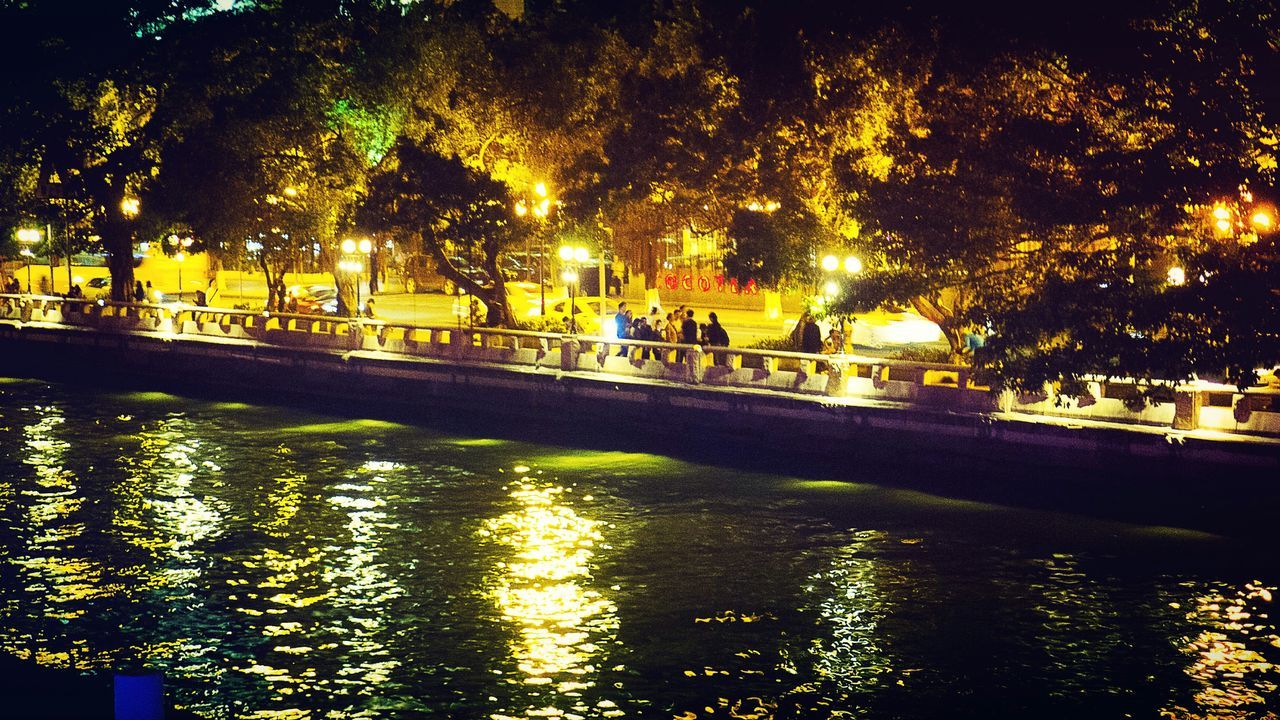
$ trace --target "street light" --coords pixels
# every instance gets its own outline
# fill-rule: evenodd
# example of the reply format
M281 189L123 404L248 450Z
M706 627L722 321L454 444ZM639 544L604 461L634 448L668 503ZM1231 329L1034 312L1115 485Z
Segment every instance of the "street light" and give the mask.
M122 200L120 205L122 213L128 218L135 218L140 212L140 201L134 197L127 197Z
M176 235L171 234L168 238L169 244L178 250L173 257L178 264L178 298L179 302L183 302L183 291L182 268L186 258L186 250L194 243L193 238L189 237L180 238Z
M528 202L521 200L517 201L514 208L515 215L519 218L523 218L530 214L540 222L546 221L553 207L557 203L550 196L547 184L543 182L537 182L534 186L533 198ZM540 229L540 252L538 268L539 272L538 277L540 289L540 303L541 313L545 318L546 310L545 271L546 239L544 229ZM526 242L526 261L530 251Z
M1220 201L1215 203L1209 213L1208 220L1220 239L1235 238L1245 245L1257 240L1258 235L1271 232L1274 228L1276 221L1270 209L1253 203L1252 193L1242 192L1240 205L1226 201Z
M342 241L341 246L342 251L345 256L338 264L339 269L345 272L356 274L357 305L356 310L358 315L362 308L360 283L365 261L372 251L372 242L367 238L356 240L348 238ZM357 251L364 257L356 255Z
M34 228L23 228L18 230L17 235L17 239L23 246L19 252L26 260L28 278L27 291L29 295L32 289L31 266L32 260L34 253L29 246L39 242L42 238L41 230Z
M862 262L859 258L853 255L847 255L842 260L834 254L827 254L822 260L821 265L826 274L826 280L824 284L824 304L829 304L839 293L841 289L841 284L836 275L841 269L847 275L855 275L861 272L863 267ZM844 316L836 318L840 324L841 338L847 337L844 326ZM837 351L844 352L844 348L840 347Z
M566 265L561 276L570 289L570 334L576 334L576 317L577 313L576 296L580 267L591 257L588 249L582 246L564 245L559 248L559 256Z

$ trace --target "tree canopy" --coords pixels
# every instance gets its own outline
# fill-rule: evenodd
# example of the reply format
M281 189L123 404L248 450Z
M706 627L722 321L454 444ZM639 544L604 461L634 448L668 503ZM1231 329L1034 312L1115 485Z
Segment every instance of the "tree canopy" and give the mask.
M0 4L0 19L10 31L0 81L8 101L0 111L0 217L8 228L56 217L82 245L94 242L112 258L113 288L130 287L132 243L181 231L223 261L251 256L272 279L272 303L283 304L283 271L302 254L332 270L350 312L351 279L339 269L341 240L356 234L396 240L432 260L442 274L495 307L492 322L513 323L501 278L502 257L532 232L554 231L516 216L543 187L554 188L544 212L566 227L599 228L614 251L656 282L659 240L686 233L722 236L725 273L776 288L803 292L818 285L820 255L849 253L862 258L862 272L844 277L833 307L845 311L887 304L910 306L942 327L956 357L967 356L970 336L988 340L972 361L998 385L1031 388L1095 373L1166 379L1222 374L1246 381L1253 368L1277 362L1275 198L1280 20L1268 5L1240 0L982 9L954 4L846 8L822 1L532 2L514 18L484 0L235 3L228 9L198 0L106 1L71 19L40 3ZM468 253L490 280L458 267Z

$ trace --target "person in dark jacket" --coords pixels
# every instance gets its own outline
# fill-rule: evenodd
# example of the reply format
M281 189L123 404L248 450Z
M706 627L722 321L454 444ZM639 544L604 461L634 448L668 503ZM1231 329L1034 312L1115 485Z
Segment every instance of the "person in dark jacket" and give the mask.
M699 339L698 325L694 318L694 310L687 310L685 318L682 323L682 333L681 342L688 344L697 344Z
M822 332L812 317L807 317L805 325L802 332L801 351L807 353L818 353L822 352L823 346Z
M706 334L708 344L712 346L718 346L727 347L730 343L728 333L719 322L716 312L709 313L709 323Z
M694 311L691 309L686 311L685 316L681 324L681 333L680 342L687 344L698 344L699 338L698 324L694 319ZM677 362L683 362L684 358L684 351L682 350L677 352Z

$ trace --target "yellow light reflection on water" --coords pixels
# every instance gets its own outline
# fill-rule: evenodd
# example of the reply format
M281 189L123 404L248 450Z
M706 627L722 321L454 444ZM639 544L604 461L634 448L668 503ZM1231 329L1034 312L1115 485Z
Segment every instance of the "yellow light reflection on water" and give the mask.
M494 714L493 719L541 717L590 713L613 718L625 713L611 704L588 708L581 697L581 691L595 686L598 669L595 664L602 642L615 641L617 628L616 607L610 599L589 586L594 555L603 540L602 523L582 516L562 501L567 488L525 478L507 487L511 497L518 505L518 509L486 522L479 533L511 550L510 559L499 564L488 592L505 619L515 624L520 633L510 650L526 685L543 686L551 692L550 705L525 707L519 715Z
M107 569L95 560L77 553L77 548L88 549L82 538L85 532L84 501L75 472L65 466L73 446L63 437L65 420L60 409L49 405L21 409L35 417L22 428L24 450L23 463L32 471L29 476L15 478L13 486L25 505L26 544L5 547L4 560L17 570L21 584L32 595L4 609L9 621L0 627L0 643L5 651L19 659L59 668L93 669L114 666L122 652L131 657L147 657L168 651L168 644L145 645L123 649L90 647L86 641L56 633L61 624L41 625L55 630L30 634L16 618L18 613L69 623L84 617L93 603L124 593L123 584L106 579L123 575L120 568Z
M1176 706L1162 711L1162 717L1197 718L1220 720L1272 717L1266 710L1280 691L1280 668L1274 661L1280 647L1280 637L1273 616L1273 598L1280 590L1257 583L1249 583L1240 588L1206 592L1196 598L1192 607L1186 609L1186 619L1194 625L1194 636L1188 636L1182 649L1189 662L1184 672L1197 683L1193 709ZM1176 603L1171 603L1177 609L1183 609Z

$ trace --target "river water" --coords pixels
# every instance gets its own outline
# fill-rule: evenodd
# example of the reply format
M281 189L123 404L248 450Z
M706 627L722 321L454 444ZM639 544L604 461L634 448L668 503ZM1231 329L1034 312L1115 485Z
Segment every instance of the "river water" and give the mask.
M324 416L289 408L198 401L157 393L98 393L36 381L0 381L0 648L19 663L89 671L160 670L175 704L209 718L757 718L1108 717L1273 718L1280 704L1280 640L1273 608L1280 572L1274 546L1171 528L1147 527L950 500L875 485L728 471L651 454L591 451L479 437L452 437L414 426Z

